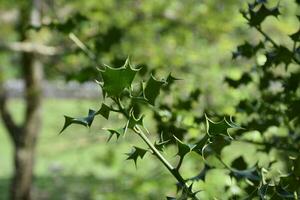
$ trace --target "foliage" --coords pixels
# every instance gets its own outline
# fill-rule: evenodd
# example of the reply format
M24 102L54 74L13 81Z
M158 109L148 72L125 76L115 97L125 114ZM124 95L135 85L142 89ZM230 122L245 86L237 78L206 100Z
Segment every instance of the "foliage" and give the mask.
M262 23L271 16L276 18L281 15L279 5L271 9L266 1L256 1L248 5L248 9L242 12L250 27L254 28L263 35L264 40L255 45L246 42L233 53L233 58L243 57L250 58L262 52L266 61L261 65L257 65L253 70L242 75L240 80L234 80L226 78L227 83L236 88L243 84L257 84L258 95L255 100L247 99L241 101L237 108L247 113L247 121L242 125L249 130L258 130L259 142L247 131L234 123L231 118L227 117L220 121L216 122L204 115L192 116L192 126L196 127L201 133L201 122L206 121L205 133L197 135L197 137L188 139L183 135L191 129L171 126L168 122L181 109L191 110L191 103L198 100L199 91L191 94L190 99L185 101L180 99L169 107L167 102L158 104L157 99L160 91L170 89L170 85L174 82L174 78L169 77L159 80L150 75L146 81L138 80L135 76L139 69L132 68L128 58L121 68L112 68L107 66L100 70L102 91L105 108L109 108L109 113L121 114L124 118L124 126L118 129L109 129L110 134L124 135L128 132L134 133L140 137L149 148L146 149L134 146L132 152L128 154L128 159L132 159L136 164L138 157L143 158L147 151L151 153L164 165L177 181L178 191L178 197L167 197L167 199L200 199L203 190L198 191L194 187L198 181L208 182L208 173L217 169L224 169L231 182L230 187L226 188L226 198L243 199L298 199L299 193L299 154L297 150L299 146L299 118L297 114L299 110L299 59L299 30L290 36L293 43L292 48L285 44L278 45L262 28ZM262 163L258 160L250 167L247 160L248 155L233 158L228 164L224 159L226 150L239 142L253 144L256 152L267 156L275 154L275 159ZM180 170L184 163L184 158L194 152L203 159L204 166L198 175L184 178ZM154 143L150 141L147 135L148 131L145 125L144 114L150 110L154 113L154 117L160 128L161 137ZM68 126L74 123L90 126L95 116L102 114L101 109L97 112L93 111L85 118L73 118L67 117L62 131ZM162 147L175 142L178 149L177 153L178 161L175 168L161 153L166 149ZM270 91L270 82L282 83L282 88L275 91ZM284 133L280 135L268 133L274 126L276 131ZM171 116L166 121L162 115L166 110ZM182 131L180 138L175 135L176 131ZM278 71L283 66L284 71ZM105 118L109 116L106 111ZM300 2L296 1L297 6Z

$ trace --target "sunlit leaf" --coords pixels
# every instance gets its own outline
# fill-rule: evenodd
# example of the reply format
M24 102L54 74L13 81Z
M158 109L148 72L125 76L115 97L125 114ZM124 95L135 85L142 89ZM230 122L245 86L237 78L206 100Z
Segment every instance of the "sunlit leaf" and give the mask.
M127 59L125 63L122 67L118 68L112 68L108 66L105 67L105 70L101 71L100 72L103 80L102 85L104 95L106 95L110 97L117 97L123 92L125 88L130 88L132 82L135 76L138 71L138 69L133 69L130 64L129 59Z

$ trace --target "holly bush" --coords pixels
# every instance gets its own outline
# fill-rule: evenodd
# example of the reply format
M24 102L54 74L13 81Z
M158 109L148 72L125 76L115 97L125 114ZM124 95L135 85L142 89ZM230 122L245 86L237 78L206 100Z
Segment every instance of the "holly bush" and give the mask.
M177 195L167 197L168 200L203 199L203 190L196 187L197 183L209 181L208 175L212 170L221 169L230 180L230 186L225 188L223 196L210 197L216 199L298 199L300 190L299 121L300 102L299 97L300 72L299 68L300 58L300 29L293 34L288 36L291 41L280 44L271 37L263 28L263 23L267 18L274 17L278 18L282 15L280 9L280 3L271 8L266 0L256 0L249 4L247 9L241 11L250 28L256 29L263 39L256 44L246 42L238 47L233 54L234 60L243 57L249 59L258 56L262 61L253 66L250 71L244 72L238 80L227 77L224 81L232 87L238 89L243 85L251 85L255 92L253 96L240 101L236 108L236 119L240 125L236 124L232 117L208 116L208 112L204 110L201 114L193 112L195 106L198 102L201 91L197 89L193 90L188 97L172 99L172 85L181 81L170 74L164 78L157 78L155 74L140 75L141 68L133 67L128 58L123 66L119 67L104 66L99 68L99 79L98 83L102 89L103 100L99 109L95 110L90 109L87 116L78 118L65 116L65 122L61 132L74 123L90 127L95 117L101 116L108 120L114 115L122 116L123 126L104 129L109 133L108 142L114 137L118 139L127 134L133 134L140 138L148 147L143 148L133 144L132 150L127 155L127 160L133 160L136 165L139 158L143 159L146 154L150 154L156 157L158 162L164 166L174 178L177 188ZM193 154L201 158L203 167L200 172L190 177L184 177L181 169L187 159L190 159L189 154ZM175 144L177 148L177 161L175 165L167 159L164 153L169 147ZM150 132L147 128L148 119L144 116L153 116L156 126L156 133ZM234 156L229 161L224 158L234 144L240 146L239 152L234 152ZM296 0L294 5L299 7L300 1ZM183 123L182 118L188 119L188 123Z

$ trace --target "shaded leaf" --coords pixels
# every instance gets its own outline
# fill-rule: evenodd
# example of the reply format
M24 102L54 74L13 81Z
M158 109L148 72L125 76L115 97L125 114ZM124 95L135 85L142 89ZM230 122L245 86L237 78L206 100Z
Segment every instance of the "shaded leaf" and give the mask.
M222 134L231 137L228 132L228 129L231 128L240 128L231 121L233 120L227 121L225 117L224 119L218 122L214 122L205 115L206 119L206 130L208 135L211 136Z
M282 63L284 63L287 67L292 61L293 57L293 53L287 48L283 46L278 46L280 47L276 47L273 51L267 53L266 56L267 59L263 67L266 68L273 65L278 65Z
M180 156L182 158L192 150L190 149L192 149L194 148L184 143L174 136L175 140L176 138L177 143L178 151L176 155Z
M109 107L105 104L103 103L101 107L97 113L97 114L101 114L104 118L108 119L109 118L110 110L111 110L110 107Z
M95 116L97 113L97 112L91 109L90 109L88 113L88 116L83 118L75 118L67 116L63 116L65 117L65 122L63 127L61 131L59 132L61 133L69 126L72 124L77 124L82 125L88 127L90 127L93 121Z
M248 42L246 42L243 44L238 46L236 51L232 53L232 58L235 59L239 57L240 56L244 57L249 58L253 57L257 52L259 50L263 48L264 48L264 44L261 42L256 45L253 45Z
M155 104L155 100L159 94L161 88L165 83L166 82L157 80L151 75L150 79L147 81L146 86L144 90L144 94L146 99L149 103L149 104L153 105Z
M259 26L268 16L272 16L276 17L281 14L280 13L278 7L279 6L277 6L273 8L267 8L263 3L257 11L254 11L254 8L251 6L249 6L249 15L250 13L249 24L251 26Z
M138 158L139 156L142 159L146 153L147 151L147 150L134 146L131 152L126 154L127 156L128 154L128 158L125 160L133 160L135 164L135 166Z
M113 129L108 129L104 128L104 130L107 130L110 134L109 138L108 139L107 141L108 143L115 134L117 139L119 138L121 134L123 134L125 130L123 129L125 128L115 129L117 130Z

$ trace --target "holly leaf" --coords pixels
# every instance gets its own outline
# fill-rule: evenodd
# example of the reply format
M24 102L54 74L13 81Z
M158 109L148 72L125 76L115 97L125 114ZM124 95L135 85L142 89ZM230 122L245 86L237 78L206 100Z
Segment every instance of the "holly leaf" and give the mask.
M109 118L110 110L111 110L110 107L103 103L101 107L97 113L95 114L101 114L104 118L108 119Z
M263 47L264 49L264 44L261 42L256 45L253 45L248 42L246 42L243 44L238 46L236 51L232 53L232 58L235 59L239 57L240 56L247 58L250 58L256 54L258 50L262 49Z
M171 75L173 74L170 73L167 78L166 81L166 87L165 85L164 89L169 90L171 86L175 81L180 80L182 80L175 77Z
M174 136L175 140L176 138L177 143L178 151L176 155L180 156L182 158L187 154L193 149L193 146L188 145L179 140L178 138Z
M230 134L228 133L228 129L231 128L240 128L240 127L234 124L230 118L230 121L227 121L225 117L224 118L222 121L216 122L215 122L210 119L205 115L206 121L206 130L208 135L211 136L219 135L220 134L229 136L231 138Z
M156 99L159 94L161 87L167 82L157 80L151 75L150 79L147 81L146 86L144 90L144 95L146 99L149 104L154 105Z
M266 53L266 57L267 59L264 65L264 68L274 65L278 65L282 63L283 63L287 66L292 62L293 56L293 52L292 52L287 48L283 46L278 46L280 47L276 47L273 51Z
M91 109L90 109L88 113L88 116L83 118L75 118L67 116L63 116L65 117L65 122L63 127L61 131L60 130L60 134L69 126L72 124L77 124L82 125L88 127L90 127L93 121L95 116L97 113L97 112Z
M135 166L138 158L139 156L142 159L146 153L147 151L147 150L134 146L131 152L126 154L127 156L128 154L128 158L125 160L133 160L135 164Z
M123 134L125 130L123 129L125 128L115 129L117 130L113 129L109 129L103 128L105 130L109 132L110 134L109 138L108 139L107 141L108 143L115 134L117 139L119 138L121 134Z
M100 71L103 81L101 84L103 91L104 96L114 97L118 97L123 91L126 88L130 88L132 82L136 74L139 70L140 69L133 69L130 64L129 59L128 57L125 63L122 67L118 68L112 68L108 66L107 65L104 71Z
M260 26L260 25L267 17L272 16L276 17L281 14L280 13L278 7L279 6L273 7L275 8L270 8L270 9L265 6L265 4L262 4L258 10L256 11L253 10L255 9L251 6L249 6L249 15L250 13L249 24L251 26Z

